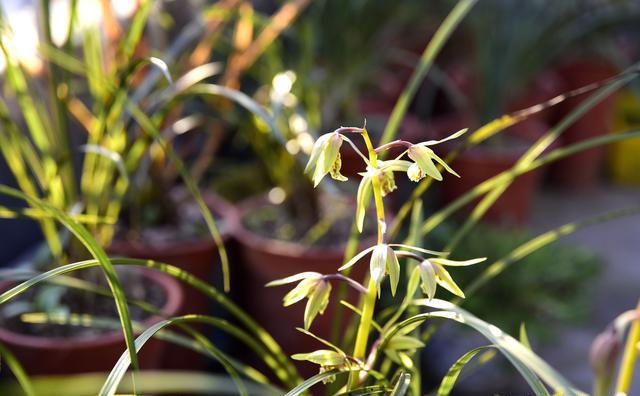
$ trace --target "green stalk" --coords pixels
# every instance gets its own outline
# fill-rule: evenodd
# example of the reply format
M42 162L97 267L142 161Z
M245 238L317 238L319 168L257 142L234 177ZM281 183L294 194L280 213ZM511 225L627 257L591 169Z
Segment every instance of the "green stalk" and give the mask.
M366 295L364 297L361 318L357 332L353 355L354 358L364 360L366 353L367 344L372 326L372 320L376 302L377 288L376 282L369 278ZM377 244L384 243L384 236L386 228L385 216L381 185L378 177L372 177L372 187L376 209L377 223ZM374 168L378 168L378 157L366 129L363 129L362 134L364 140L367 147L370 164ZM349 389L353 389L359 383L359 372L355 371L350 374L349 383Z
M380 144L384 144L393 140L414 96L428 72L437 55L455 29L475 4L478 0L461 0L455 6L443 22L425 49L408 84L405 88L396 102L389 120L385 128Z
M635 365L638 355L638 345L640 345L640 319L635 319L630 329L628 334L623 357L616 388L616 395L628 395L631 388L634 373ZM640 302L639 300L636 310L640 313Z

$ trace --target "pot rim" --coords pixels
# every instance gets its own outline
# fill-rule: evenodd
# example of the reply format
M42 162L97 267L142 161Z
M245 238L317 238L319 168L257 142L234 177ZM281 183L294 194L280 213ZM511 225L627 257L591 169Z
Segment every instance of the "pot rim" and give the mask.
M167 241L160 245L147 244L140 241L133 241L121 238L114 238L107 250L118 255L122 254L127 255L165 255L169 250L172 254L179 255L191 254L197 252L209 250L213 246L217 247L216 243L207 231L206 236L199 236L182 240L172 241ZM213 212L228 225L225 229L219 231L223 243L228 243L232 235L232 230L236 215L234 206L227 201L215 192L204 190L202 194L203 199L212 212Z
M120 330L108 332L101 334L78 338L65 338L42 336L26 335L18 333L0 326L0 338L5 344L34 349L39 348L59 351L80 348L100 347L119 342L124 342L124 337ZM143 267L135 268L139 270L143 277L149 278L162 286L166 296L166 301L161 309L162 315L153 315L142 322L142 325L146 328L162 320L166 317L174 316L179 310L183 303L184 298L182 290L177 280L168 275L156 270ZM0 284L2 289L12 282L6 281Z
M231 227L231 231L233 235L240 244L247 246L253 246L260 250L276 255L299 257L312 259L316 257L322 257L333 256L338 257L342 260L348 241L330 246L306 246L297 242L286 241L265 237L249 229L244 225L242 220L248 215L251 210L268 205L269 203L266 195L258 195L247 199L239 203L237 209L237 215L234 223ZM371 238L361 238L360 243L365 245L373 243L375 240Z

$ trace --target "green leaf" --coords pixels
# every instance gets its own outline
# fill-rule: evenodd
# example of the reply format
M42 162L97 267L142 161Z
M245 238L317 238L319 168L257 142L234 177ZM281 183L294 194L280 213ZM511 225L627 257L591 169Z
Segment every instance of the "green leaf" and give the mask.
M527 334L526 327L524 322L522 322L519 329L519 342L530 350L532 350L532 348Z
M125 350L117 361L99 392L99 396L114 396L131 362L130 357ZM146 342L159 331L168 326L176 323L202 320L196 315L186 315L188 316L177 317L161 321L151 326L141 333L135 341L136 352L139 352ZM223 353L214 349L217 359L222 365L236 383L238 392L242 395L247 395L247 391L236 370Z
M437 264L432 264L436 274L436 282L441 286L461 298L465 298L465 295L455 282L449 273L441 266Z
M4 361L0 363L7 365L10 370L16 378L20 386L22 392L27 396L36 396L37 394L31 380L27 374L24 370L20 363L15 357L7 348L0 344L0 359L3 359ZM11 394L17 394L17 392Z
M469 266L474 265L478 263L483 262L486 260L486 256L482 258L472 259L463 261L459 261L440 258L433 258L429 260L433 262L435 262L434 263L446 266Z
M334 369L317 374L309 378L288 392L285 396L297 396L305 394L307 390L316 384L321 382L332 377L346 373L351 370L340 370Z
M406 395L410 385L411 381L411 374L406 372L402 372L399 377L390 395L391 396L402 396Z
M292 359L302 361L307 361L323 366L339 366L345 363L346 359L343 355L331 350L317 350L310 353L304 353L291 355Z
M202 194L195 181L180 158L170 144L162 137L160 132L151 119L137 106L128 101L128 108L132 116L137 122L145 133L154 138L163 150L169 157L175 166L190 193L193 197L197 204L208 230L216 244L221 263L223 276L223 289L228 292L230 289L230 277L229 260L225 246L215 220L209 208L204 201Z
M344 351L334 344L322 338L317 336L309 331L302 328L296 327L296 330L308 336L329 347L333 349L339 354L346 356L346 354Z
M161 72L169 84L173 84L173 79L169 71L169 69L167 65L162 59L154 57L151 57L148 59L150 63L158 68Z
M304 327L308 330L318 313L322 314L328 304L331 290L331 283L324 281L319 281L313 290L309 298L305 308L304 319Z
M97 261L105 274L109 287L113 295L123 331L128 352L133 366L137 368L137 358L134 346L134 336L128 307L126 303L126 297L121 286L116 272L103 248L100 246L87 229L60 210L54 207L47 202L36 197L28 196L17 190L0 184L0 194L2 194L26 201L30 206L38 208L48 213L54 217L68 229L82 244ZM3 296L8 292L4 292Z
M462 370L466 364L470 361L479 353L491 348L495 347L491 345L489 346L484 346L476 348L466 353L457 360L451 367L443 378L437 392L437 396L448 396L453 388Z
M286 383L293 386L301 380L295 368L276 341L272 338L270 334L222 293L210 285L178 267L145 259L114 258L110 260L113 265L140 266L157 269L181 281L206 295L226 309L230 314L251 331L254 337L264 345L282 369L274 372ZM88 260L60 266L39 275L32 277L28 280L13 287L0 295L0 304L5 303L23 292L40 283L61 275L78 270L99 266L99 262L95 260Z
M413 297L420 283L421 277L419 266L415 266L411 273L409 280L407 283L407 288L405 296L402 305L409 305L413 299Z
M405 244L389 244L389 246L403 248L401 249L411 250L427 254L439 256L446 256L450 253L448 252L444 252L431 250L418 247Z
M392 113L385 127L380 144L385 144L393 140L415 94L421 85L423 80L427 74L440 50L458 25L471 9L477 0L462 0L457 2L455 6L442 23L425 49L407 85L404 89L394 106Z
M586 395L585 393L575 389L566 379L533 352L506 333L457 306L447 301L436 299L430 301L426 299L414 300L414 304L441 310L424 314L419 314L398 324L397 327L401 327L414 321L421 320L431 317L439 317L453 320L473 328L492 342L495 346L517 369L529 384L536 395L548 395L546 388L541 384L540 379L544 381L557 392L566 396ZM391 331L387 337L392 337L395 333Z
M135 374L135 390L140 394L152 394L156 395L165 394L179 394L227 395L237 393L237 387L228 375L185 371L163 371L142 371ZM33 386L37 396L83 396L95 394L104 381L104 373L91 373L51 377L51 376L33 378ZM253 395L262 395L275 396L283 394L270 387L251 382L246 384L247 390ZM21 395L21 390L11 382L0 383L0 395ZM133 383L131 374L127 374L118 388L119 394L133 394L134 390L131 384Z
M389 341L386 348L392 351L399 350L413 350L425 347L425 345L422 341L414 337L403 335L396 335Z
M398 334L403 335L409 334L418 328L423 324L423 321L417 321L405 326L398 330Z

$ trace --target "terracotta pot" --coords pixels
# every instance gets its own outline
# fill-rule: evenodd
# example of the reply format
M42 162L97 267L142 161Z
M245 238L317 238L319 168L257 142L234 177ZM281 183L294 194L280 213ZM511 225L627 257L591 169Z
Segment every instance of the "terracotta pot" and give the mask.
M240 304L249 314L268 330L280 344L286 353L290 354L313 351L322 347L318 342L296 330L296 326L302 328L306 299L289 307L282 307L282 298L294 285L269 288L264 287L268 282L302 272L313 271L325 274L336 273L343 261L345 244L326 247L308 247L301 244L268 238L257 234L243 225L242 219L255 210L268 204L262 196L248 200L240 204L238 222L234 225L233 232L238 244L239 271L242 275L242 292ZM315 334L330 340L331 324L337 301L335 297L339 284L333 282L333 289L329 304L324 314L317 316L310 330ZM368 265L363 258L363 262L355 266L351 277L360 281L364 278ZM300 362L299 367L305 375L317 374L317 366L306 362ZM358 295L350 287L346 300L357 304ZM344 311L346 322L351 315L349 311Z
M114 240L108 250L110 254L128 257L149 259L178 266L201 280L211 284L214 280L214 275L220 267L220 260L217 245L209 234L193 240L181 240L161 245L150 245L139 242L119 239ZM172 369L202 369L210 360L200 354L180 346L171 344L167 348L167 354L163 368ZM179 315L192 314L212 314L213 301L189 285L180 283L185 296L184 304L179 310ZM226 223L226 218L230 216L235 209L222 198L212 192L205 192L202 197L212 212ZM230 236L227 227L220 230L223 241L227 247ZM197 330L207 331L208 327L201 325L196 325Z
M575 154L552 165L550 174L552 182L562 187L576 189L588 189L597 186L604 166L605 147L598 147ZM562 142L566 146L585 140L610 133L613 116L616 94L606 98L570 126L562 135ZM608 78L616 74L616 69L608 63L602 61L580 60L559 67L558 71L565 81L569 90L578 88L587 84ZM580 105L589 95L584 95L579 97L570 99L559 105L559 119L567 115Z
M449 177L441 184L443 200L448 203L458 198L484 181L502 172L510 169L525 152L529 144L544 134L547 129L546 125L533 118L526 123L518 124L503 133L511 139L519 138L523 140L518 144L509 143L502 147L477 146L463 152L452 162L451 166L461 177ZM544 170L539 169L520 175L492 206L484 216L484 220L495 223L508 223L521 225L528 221L533 200ZM432 127L438 130L458 130L467 125L472 125L471 117L465 116L457 117L453 116L434 122ZM469 213L480 200L476 200L465 207L465 213ZM452 148L444 146L447 151Z
M567 86L562 76L556 70L545 70L539 74L529 86L510 100L507 106L507 111L510 113L543 103L562 93L567 91ZM541 122L549 124L558 118L558 107L554 106L541 111L529 117L524 123L535 119L535 122Z
M110 371L126 348L122 333L114 332L70 339L28 335L19 334L5 328L0 328L0 343L6 346L16 357L29 375L63 375L94 372L106 372ZM149 318L143 322L144 327L148 327L164 318L176 315L184 297L177 281L169 276L155 270L139 268L140 272L148 282L154 282L163 288L166 298L165 304L161 309L163 317L155 316ZM139 352L139 362L142 369L159 369L166 344L158 339L150 339ZM12 282L5 282L0 285L0 289L4 291L11 287Z

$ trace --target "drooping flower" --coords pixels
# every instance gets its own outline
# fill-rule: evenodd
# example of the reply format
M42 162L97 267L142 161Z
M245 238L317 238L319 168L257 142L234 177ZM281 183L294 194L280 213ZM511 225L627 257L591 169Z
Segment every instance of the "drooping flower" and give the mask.
M441 140L432 140L419 143L413 145L407 150L407 154L414 162L407 171L409 179L416 182L427 176L429 176L439 181L443 179L441 172L438 169L434 161L438 162L446 171L458 177L460 177L450 166L431 149L427 146L435 145L458 137L465 133L468 129L463 129Z
M323 135L318 138L313 146L309 160L305 168L304 172L308 174L313 172L312 177L314 187L317 186L326 174L330 173L331 177L340 181L344 181L348 179L340 174L341 162L339 150L344 139L342 135L336 132L332 132Z
M300 361L308 361L320 365L320 373L336 369L341 369L348 368L350 364L348 357L341 351L339 352L325 349L321 349L308 353L295 354L291 356L292 359ZM324 384L335 381L335 376L331 376L322 380Z
M331 284L325 280L321 273L313 272L304 272L282 279L273 281L267 284L266 287L278 286L295 282L300 281L297 286L284 296L283 301L284 307L289 306L298 302L305 298L308 299L304 315L304 328L308 330L313 321L318 314L323 314L328 304L331 290Z
M484 261L487 258L481 258L462 261L451 260L442 258L430 258L422 261L419 265L421 284L421 288L430 300L434 298L436 292L437 284L459 297L464 298L465 296L463 292L455 282L444 266L470 266Z

